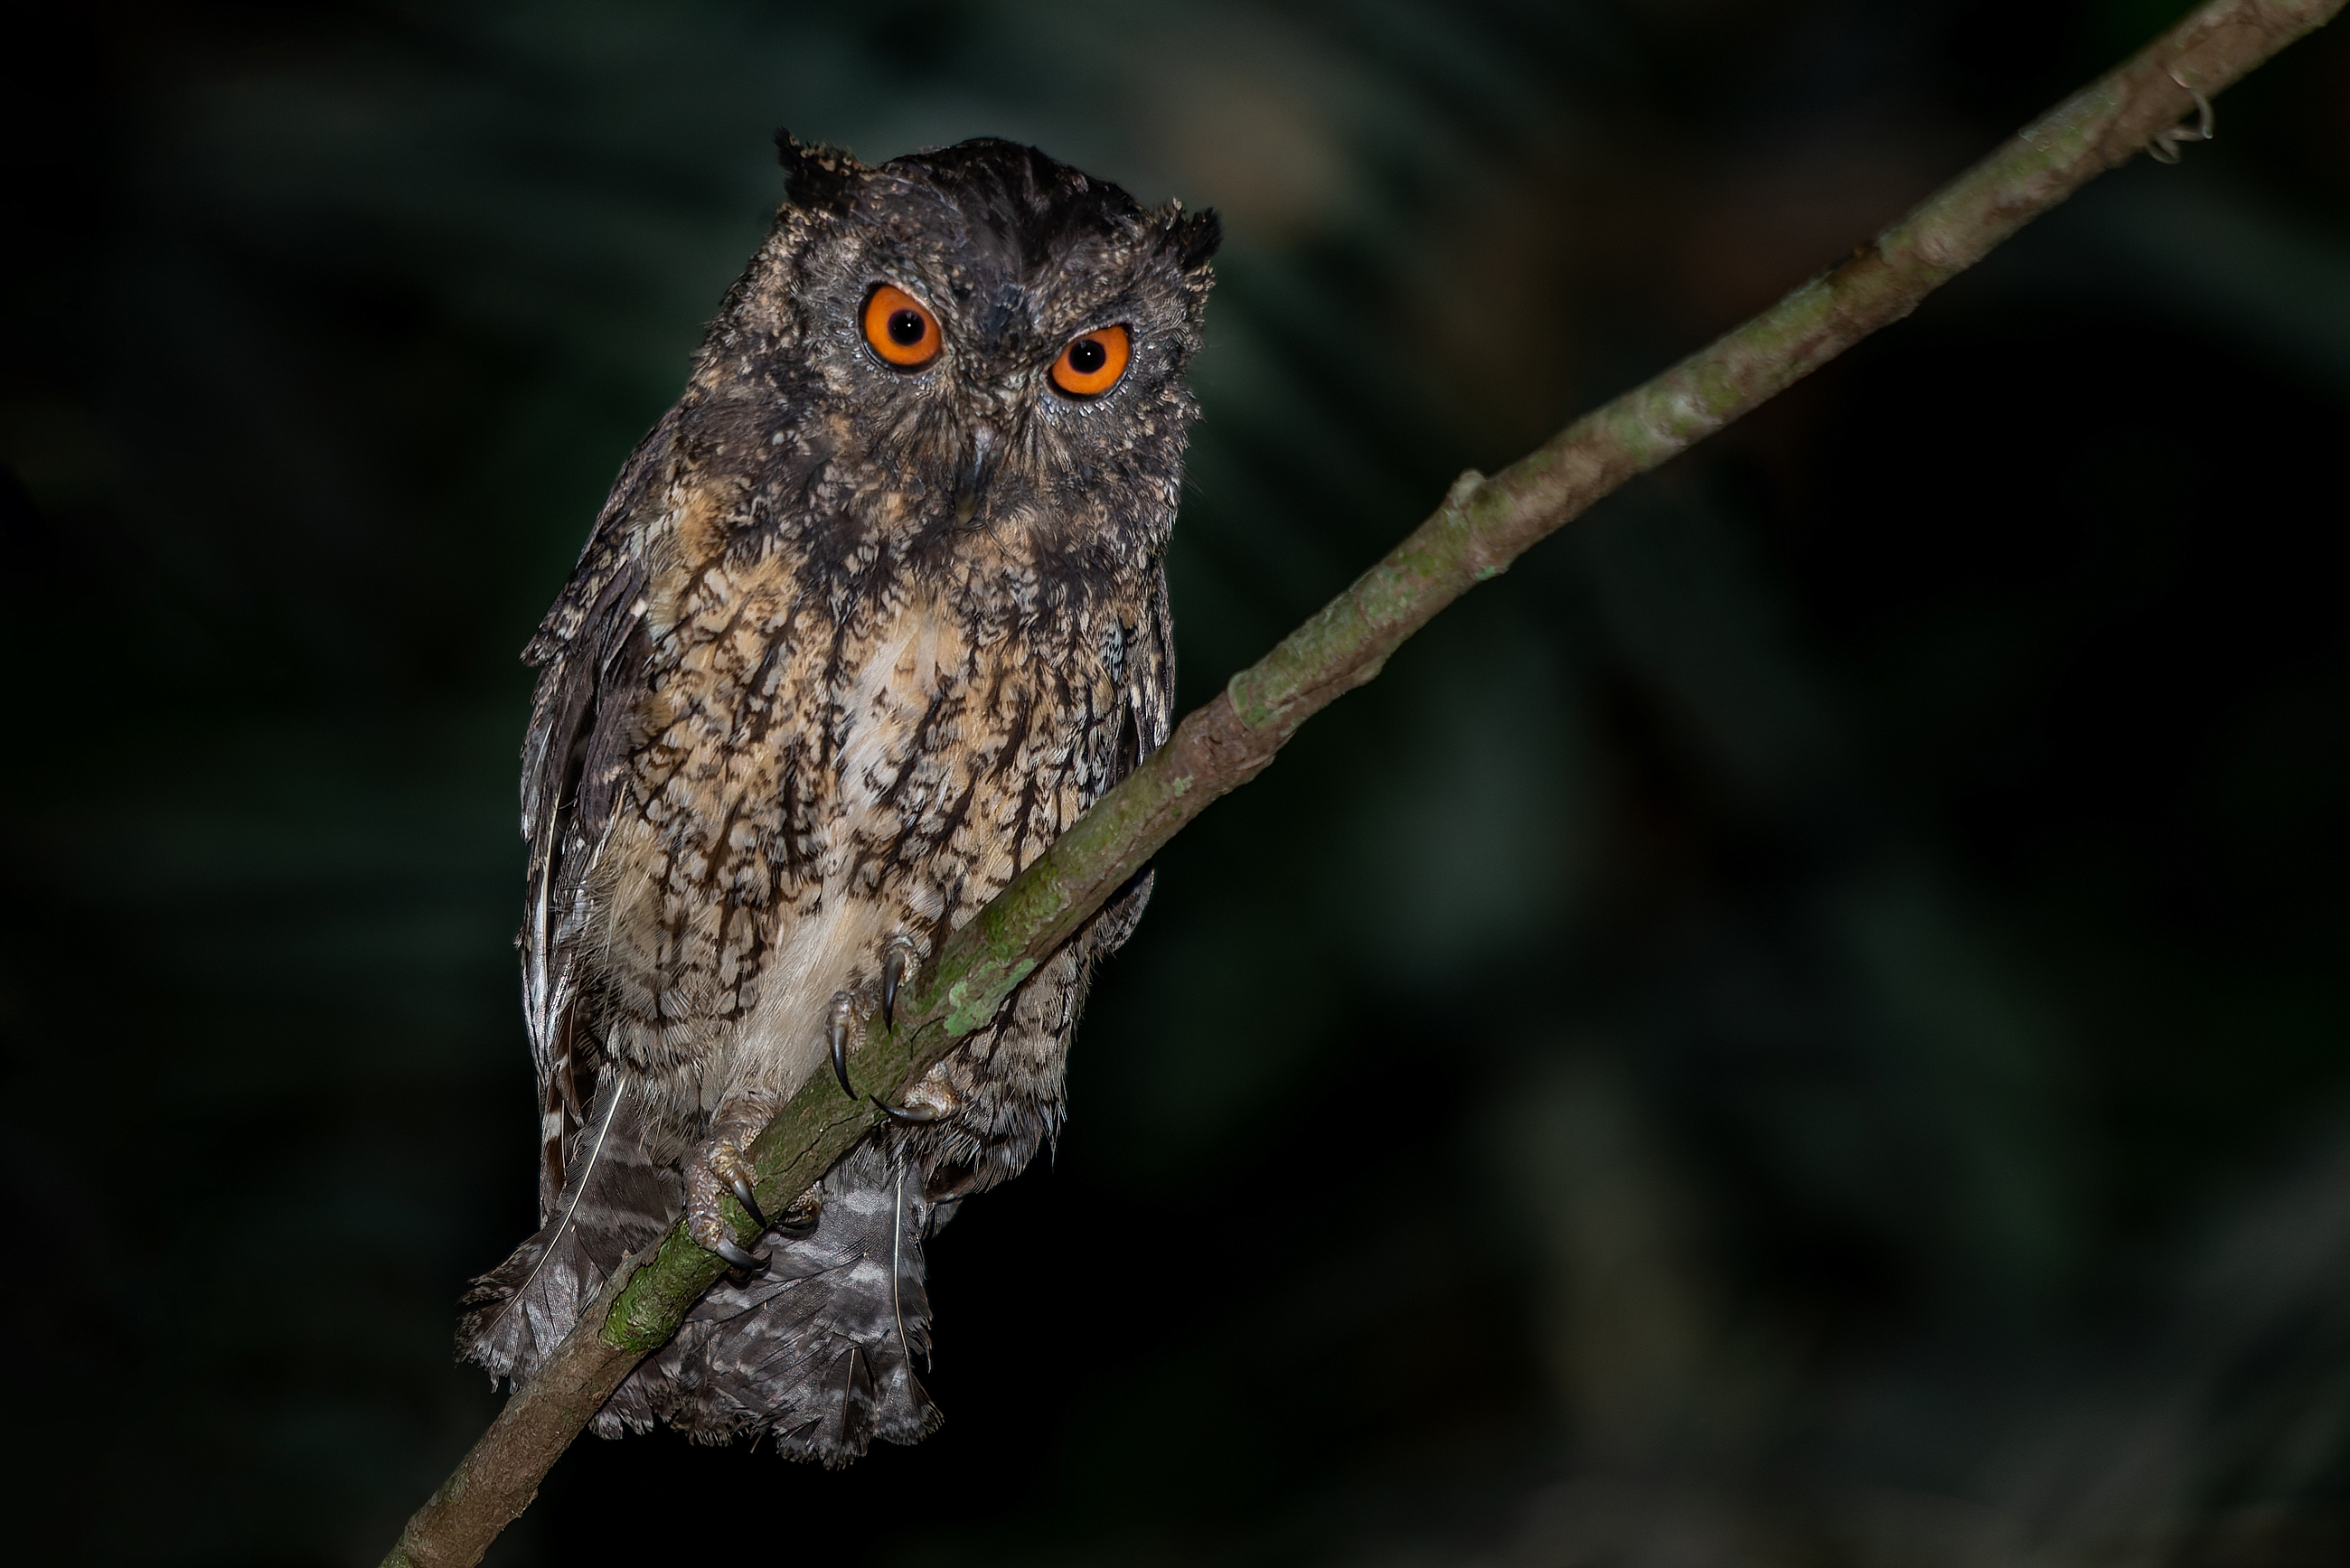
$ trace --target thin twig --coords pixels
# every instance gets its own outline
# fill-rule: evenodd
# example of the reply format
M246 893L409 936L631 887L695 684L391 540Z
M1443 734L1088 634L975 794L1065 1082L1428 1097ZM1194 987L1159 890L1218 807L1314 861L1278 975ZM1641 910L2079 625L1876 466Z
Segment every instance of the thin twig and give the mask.
M1337 597L1180 724L1173 737L947 941L888 1032L876 1023L855 1057L859 1080L905 1092L965 1033L984 1024L1022 981L1209 803L1256 776L1305 720L1341 694L1375 678L1388 655L1447 605L1633 477L1661 464L1914 308L1927 295L2103 171L2126 161L2280 49L2334 18L2345 0L2211 0L2125 64L2020 132L1846 262L1649 382L1613 400L1491 479L1466 472L1433 514ZM637 1363L668 1339L725 1266L679 1227L610 1285L404 1530L385 1568L470 1566L535 1495L540 1479ZM874 1113L817 1074L753 1146L760 1204L773 1213L810 1186L874 1124ZM737 1239L755 1239L744 1217Z

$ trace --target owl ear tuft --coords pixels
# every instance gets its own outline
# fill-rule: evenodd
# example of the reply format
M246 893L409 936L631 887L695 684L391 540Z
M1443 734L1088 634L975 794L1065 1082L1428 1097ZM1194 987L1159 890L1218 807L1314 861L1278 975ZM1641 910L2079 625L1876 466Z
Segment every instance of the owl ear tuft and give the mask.
M786 129L778 128L773 135L785 172L787 199L801 209L845 213L862 168L847 151L822 143L803 144Z
M1196 213L1184 213L1179 202L1170 204L1165 223L1165 241L1169 253L1185 273L1199 271L1212 258L1222 242L1221 221L1214 209L1205 209Z

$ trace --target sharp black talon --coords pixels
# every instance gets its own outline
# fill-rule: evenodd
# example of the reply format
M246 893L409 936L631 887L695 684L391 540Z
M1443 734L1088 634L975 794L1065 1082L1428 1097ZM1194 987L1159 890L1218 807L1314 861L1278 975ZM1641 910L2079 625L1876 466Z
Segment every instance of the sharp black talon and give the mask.
M830 1025L829 1036L832 1064L838 1082L846 1096L853 1099L857 1097L851 1085L847 1065L847 1030L845 1022L836 1021Z
M766 1260L745 1251L730 1241L722 1239L710 1249L734 1268L749 1272L758 1272L765 1267Z
M885 958L882 979L881 1009L886 1027L894 1028L894 1004L903 979L906 964L906 954L902 949L892 949Z
M924 1126L935 1121L940 1114L936 1107L915 1107L892 1106L883 1101L878 1096L869 1096L877 1106L894 1123L900 1126Z
M763 1232L772 1228L757 1203L750 1181L737 1176L730 1184L733 1193L744 1210L760 1228Z
M796 1215L786 1211L770 1229L789 1235L804 1235L816 1229L820 1220L821 1210L814 1210Z

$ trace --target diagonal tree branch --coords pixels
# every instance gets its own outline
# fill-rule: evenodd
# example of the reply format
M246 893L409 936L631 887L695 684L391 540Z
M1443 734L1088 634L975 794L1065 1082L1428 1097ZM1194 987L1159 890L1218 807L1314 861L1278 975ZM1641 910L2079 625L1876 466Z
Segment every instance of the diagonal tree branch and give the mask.
M855 1056L858 1082L903 1094L964 1034L986 1023L1011 992L1208 804L1256 776L1302 722L1343 693L1375 678L1388 655L1444 607L1630 479L1669 460L1914 308L1927 295L2097 175L2154 145L2175 157L2182 120L2283 47L2334 18L2346 0L2210 0L2118 68L2036 120L1841 265L1657 378L1609 402L1492 478L1464 472L1432 515L1334 600L1180 724L1172 738L947 941L888 1032L877 1022ZM545 1473L640 1359L666 1341L725 1267L677 1228L623 1269L404 1530L385 1568L470 1565L533 1498ZM773 1212L816 1181L876 1121L863 1100L844 1100L821 1073L797 1094L753 1146L760 1203ZM754 1241L754 1226L741 1216L737 1239Z

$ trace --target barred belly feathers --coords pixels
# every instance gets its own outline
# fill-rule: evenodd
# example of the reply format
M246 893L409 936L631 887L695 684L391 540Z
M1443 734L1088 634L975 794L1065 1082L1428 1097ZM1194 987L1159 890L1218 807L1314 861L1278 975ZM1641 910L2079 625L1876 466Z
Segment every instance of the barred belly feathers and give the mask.
M1097 964L1133 929L1147 882L1103 910L907 1096L905 1123L881 1121L747 1257L735 1249L718 1210L759 1130L898 983L1169 733L1173 658L1163 563L1194 406L1182 378L1199 340L1218 228L1213 213L1141 209L1124 192L1021 145L982 140L870 166L779 135L789 197L694 359L687 391L627 462L572 577L526 652L541 670L524 759L525 1011L541 1099L540 1230L465 1296L459 1353L504 1381L527 1378L623 1260L675 1224L739 1265L619 1390L594 1423L605 1437L664 1422L702 1441L768 1437L785 1455L845 1464L875 1438L915 1442L941 1419L915 1374L931 1344L922 1245L967 1198L1018 1173L1060 1126L1069 1039Z

